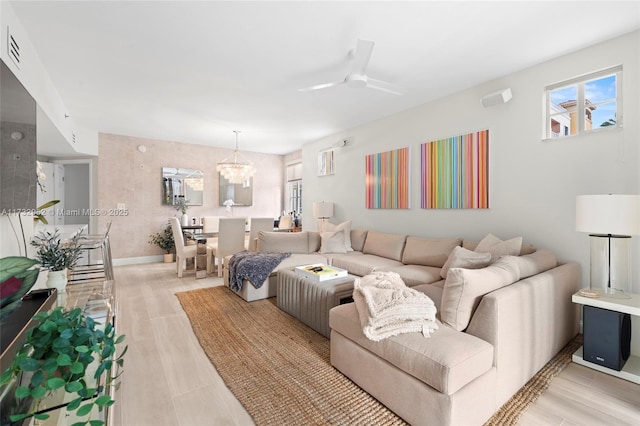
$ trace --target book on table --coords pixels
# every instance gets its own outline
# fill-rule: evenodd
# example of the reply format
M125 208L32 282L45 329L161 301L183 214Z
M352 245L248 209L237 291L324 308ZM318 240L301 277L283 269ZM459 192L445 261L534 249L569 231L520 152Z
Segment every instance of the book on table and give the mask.
M295 269L296 274L310 278L320 282L342 277L346 277L348 275L348 271L343 269L323 264L311 264L297 267Z

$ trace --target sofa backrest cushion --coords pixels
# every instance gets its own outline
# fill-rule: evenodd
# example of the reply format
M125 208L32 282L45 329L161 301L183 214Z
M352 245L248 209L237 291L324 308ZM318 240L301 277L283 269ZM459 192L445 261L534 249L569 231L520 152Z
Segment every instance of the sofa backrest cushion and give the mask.
M462 239L457 238L447 239L432 239L413 237L409 236L406 240L406 244L402 256L402 264L408 264L441 267L445 264L450 254L454 248L461 245Z
M308 249L308 253L312 253L319 252L321 244L321 237L319 232L313 231L305 231L308 232L308 241L309 245Z
M284 253L288 252L293 253L308 253L309 244L308 243L308 232L284 232L260 231L258 235L257 248L259 252L279 252Z
M449 269L454 268L477 269L483 268L489 265L491 261L491 253L480 253L469 250L462 247L454 247L445 263L440 270L440 276L446 279Z
M367 235L368 231L365 229L351 229L351 244L354 251L362 252Z
M517 257L517 259L520 271L520 279L524 279L537 274L544 272L557 266L558 265L557 260L554 254L546 250L539 250L534 253Z
M363 254L372 254L394 260L401 261L402 259L402 255L407 236L406 235L385 233L373 231L368 231L363 250Z
M462 332L468 325L474 312L483 296L488 293L518 281L520 277L519 266L515 256L503 256L488 267L481 269L450 268L444 286L440 309L441 321Z

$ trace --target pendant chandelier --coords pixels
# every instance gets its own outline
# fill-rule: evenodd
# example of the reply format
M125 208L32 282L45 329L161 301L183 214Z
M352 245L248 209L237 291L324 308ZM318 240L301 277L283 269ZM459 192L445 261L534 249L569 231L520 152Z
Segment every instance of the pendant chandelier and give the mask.
M225 159L217 165L216 170L230 183L235 184L239 184L244 182L254 175L256 171L256 168L253 163L244 158L238 151L238 138L239 130L234 130L236 137L236 144L234 153L233 162ZM240 162L238 158L238 157L240 157Z

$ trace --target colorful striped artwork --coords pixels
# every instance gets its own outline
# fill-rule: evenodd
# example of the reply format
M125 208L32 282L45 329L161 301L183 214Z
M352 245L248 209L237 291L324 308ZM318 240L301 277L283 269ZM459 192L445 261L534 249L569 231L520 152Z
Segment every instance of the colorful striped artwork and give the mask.
M458 209L489 208L488 155L489 129L476 132L421 144L421 207L429 209Z
M373 209L409 209L409 147L399 149L370 155L365 157L366 183L366 208Z

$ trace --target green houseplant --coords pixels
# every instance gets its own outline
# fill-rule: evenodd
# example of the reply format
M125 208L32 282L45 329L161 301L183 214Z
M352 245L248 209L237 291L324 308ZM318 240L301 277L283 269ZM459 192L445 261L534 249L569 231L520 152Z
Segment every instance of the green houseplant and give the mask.
M75 267L82 253L79 241L81 237L77 234L69 240L62 242L57 227L53 233L48 231L41 231L38 235L33 237L30 244L38 249L35 254L35 260L45 269L49 271L47 278L47 286L51 288L56 288L61 292L66 287L67 281L67 270Z
M57 227L53 233L48 231L41 231L38 235L33 237L31 241L31 245L37 248L35 258L42 267L50 271L61 271L67 269L72 269L77 263L81 255L80 241L81 235L77 234L71 239L62 243Z
M162 233L153 234L149 236L149 243L157 246L165 251L165 262L173 262L173 251L175 247L175 243L171 226L167 225Z
M58 307L49 312L41 312L33 317L40 323L28 331L25 342L17 352L10 366L0 375L0 385L6 386L13 380L22 380L14 392L16 399L32 398L33 402L27 411L11 415L11 421L16 422L26 418L33 417L38 420L46 420L49 416L48 409L41 409L41 401L54 392L65 392L72 395L73 399L66 405L66 410L85 420L73 424L73 426L87 425L98 426L103 425L104 421L91 419L92 410L96 407L101 411L115 402L105 391L110 386L114 386L124 362L123 357L127 350L126 346L118 356L115 348L124 341L125 335L116 336L114 327L109 323L102 327L90 317L83 314L79 307L66 312L62 307ZM91 366L96 366L94 375L87 375L87 369ZM112 368L116 373L111 376Z

